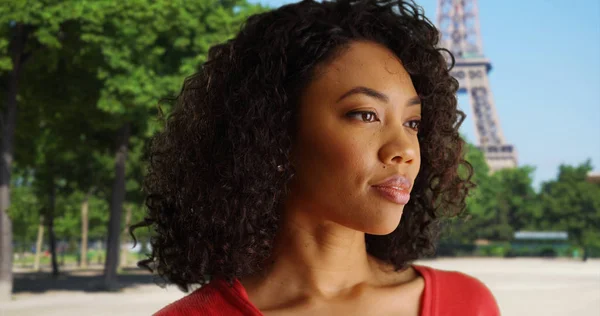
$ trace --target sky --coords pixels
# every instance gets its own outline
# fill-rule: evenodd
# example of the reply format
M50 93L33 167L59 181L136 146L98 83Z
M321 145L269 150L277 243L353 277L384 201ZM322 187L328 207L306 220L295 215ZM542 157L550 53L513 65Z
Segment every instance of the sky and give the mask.
M492 70L488 75L497 111L506 141L516 146L520 166L527 165L535 167L534 185L537 189L544 182L556 178L560 164L577 165L590 158L595 171L600 171L600 0L502 0L478 0L481 32L484 55L492 62ZM469 141L476 142L475 131L470 102L467 95L461 93L458 106L468 115L461 131ZM415 0L423 8L427 17L435 23L436 19L437 0ZM283 0L251 0L274 8L295 1Z

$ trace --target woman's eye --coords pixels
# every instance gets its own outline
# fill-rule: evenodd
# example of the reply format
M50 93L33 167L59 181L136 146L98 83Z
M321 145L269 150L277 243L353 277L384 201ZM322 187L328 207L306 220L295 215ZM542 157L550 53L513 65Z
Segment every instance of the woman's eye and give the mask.
M355 112L352 112L347 114L348 117L356 117L360 119L361 121L366 122L374 122L379 121L375 112L369 111L359 111Z
M406 123L405 122L405 127L406 126L418 132L420 125L421 121L419 120L412 120Z

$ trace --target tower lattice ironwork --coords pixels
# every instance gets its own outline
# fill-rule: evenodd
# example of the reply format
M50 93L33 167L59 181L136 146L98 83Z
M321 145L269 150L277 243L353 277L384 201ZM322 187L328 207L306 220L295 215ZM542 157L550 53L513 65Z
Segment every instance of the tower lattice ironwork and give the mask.
M459 81L459 92L468 93L474 118L476 136L478 146L483 152L492 172L500 169L517 167L517 152L513 145L507 144L504 138L494 103L493 97L488 78L488 74L491 69L491 62L484 56L480 32L478 8L476 0L438 0L437 24L441 34L441 46L449 50L455 58L455 66L450 73Z

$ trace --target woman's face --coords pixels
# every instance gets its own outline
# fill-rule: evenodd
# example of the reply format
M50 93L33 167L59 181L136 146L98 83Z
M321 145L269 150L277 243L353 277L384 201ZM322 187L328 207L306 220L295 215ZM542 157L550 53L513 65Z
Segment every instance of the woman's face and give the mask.
M326 65L318 67L315 79L309 84L300 101L299 126L292 156L292 161L297 173L291 184L290 206L319 221L332 222L367 233L381 235L390 233L398 226L412 186L420 168L420 151L417 132L421 114L421 105L410 77L399 59L386 47L370 42L353 42L349 49Z

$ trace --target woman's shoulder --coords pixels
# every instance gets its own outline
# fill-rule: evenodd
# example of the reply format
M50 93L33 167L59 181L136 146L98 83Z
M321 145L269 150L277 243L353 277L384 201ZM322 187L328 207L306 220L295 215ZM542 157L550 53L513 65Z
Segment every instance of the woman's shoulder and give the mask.
M500 315L499 308L495 299L489 288L482 282L476 278L461 272L440 270L429 267L417 265L413 267L422 275L425 280L425 291L423 297L423 304L424 309L430 309L430 313L422 315L455 315L475 315L488 315L493 316Z
M211 308L217 304L223 299L222 295L218 289L214 284L210 283L196 290L182 298L166 306L154 314L154 316L166 316L189 315L203 315L209 312Z
M488 287L478 279L474 277L464 273L456 271L449 271L437 269L425 266L415 266L415 268L425 279L430 278L431 281L434 282L439 291L452 293L459 289L463 293L468 294L471 296L483 296L488 297L492 295Z
M198 289L186 296L166 306L154 314L154 316L173 316L188 315L192 316L201 315L209 315L213 316L228 315L236 316L247 315L248 307L245 302L243 292L240 288L241 284L236 281L232 284L222 280L214 280Z

